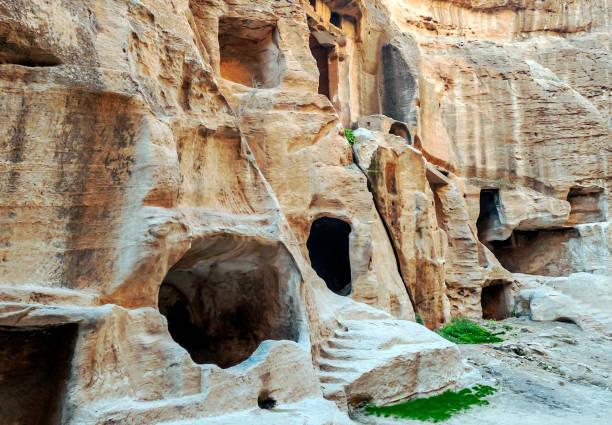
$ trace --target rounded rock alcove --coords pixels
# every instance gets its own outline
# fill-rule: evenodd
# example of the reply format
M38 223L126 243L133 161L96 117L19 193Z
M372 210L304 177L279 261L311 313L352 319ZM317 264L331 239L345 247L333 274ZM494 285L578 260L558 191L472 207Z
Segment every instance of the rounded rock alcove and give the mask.
M222 78L248 87L263 88L273 88L280 85L285 71L285 62L283 53L279 49L278 43L279 39L278 30L275 23L256 21L239 18L220 18L219 23L219 32L218 36L220 56L220 70Z
M158 303L159 310L167 319L170 334L175 341L188 351L194 362L201 364L215 364L222 368L234 366L249 358L263 340L292 340L297 342L299 334L299 319L296 312L297 286L301 278L290 256L280 244L263 242L254 238L223 234L193 244L192 248L168 272L159 290Z

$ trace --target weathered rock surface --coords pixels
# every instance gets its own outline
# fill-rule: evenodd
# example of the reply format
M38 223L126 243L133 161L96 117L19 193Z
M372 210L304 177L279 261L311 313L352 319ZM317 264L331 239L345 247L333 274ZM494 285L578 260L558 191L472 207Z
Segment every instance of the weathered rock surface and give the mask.
M479 321L480 325L490 328L494 332L504 332L504 342L493 344L459 346L463 358L482 375L479 382L497 388L498 392L487 398L489 406L476 406L469 410L459 413L443 423L455 425L490 423L512 425L517 423L533 425L544 424L562 425L570 422L582 425L592 424L603 425L608 423L612 408L609 402L610 398L611 370L608 353L612 346L612 342L598 333L585 331L570 323L533 322L522 316L498 322ZM363 415L360 410L352 414L359 422L374 425L424 424L417 420L388 418Z
M514 308L515 297L535 317L558 319L561 310L575 309L578 324L602 333L608 299L612 269L611 182L609 9L606 2L553 0L415 1L403 0L231 0L105 0L94 2L55 0L0 0L0 335L2 355L0 405L8 406L7 423L38 423L41 413L61 424L280 423L345 424L351 421L343 411L363 401L392 402L458 385L465 370L456 347L413 321L420 317L431 330L457 316L503 318ZM356 144L348 144L344 128L355 128ZM30 368L27 358L42 360ZM280 411L266 412L273 403Z

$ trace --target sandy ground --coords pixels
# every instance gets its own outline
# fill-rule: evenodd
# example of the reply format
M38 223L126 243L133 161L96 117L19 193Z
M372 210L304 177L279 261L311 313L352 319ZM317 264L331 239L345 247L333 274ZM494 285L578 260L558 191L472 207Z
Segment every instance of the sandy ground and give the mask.
M554 322L534 322L521 317L497 322L481 321L480 324L496 332L504 331L503 343L459 346L463 356L482 376L478 383L490 385L500 390L488 398L490 405L474 407L441 423L445 425L469 424L488 425L612 425L612 339L599 334L584 332L574 324ZM427 424L419 421L366 416L361 409L351 413L352 419L360 423L374 425Z

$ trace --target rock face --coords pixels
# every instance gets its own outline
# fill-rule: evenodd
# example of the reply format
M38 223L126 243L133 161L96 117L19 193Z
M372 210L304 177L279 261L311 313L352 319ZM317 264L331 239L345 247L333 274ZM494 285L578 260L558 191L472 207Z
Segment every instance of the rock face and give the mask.
M600 323L610 307L597 304L611 289L604 277L612 272L612 233L610 222L612 148L607 88L611 85L606 2L550 1L259 0L87 1L0 0L0 337L2 354L0 404L8 407L7 423L106 424L193 423L351 423L346 409L365 401L389 403L461 385L464 369L456 347L413 321L419 316L433 330L457 315L500 319L511 313L519 290L557 291L560 296L600 310ZM553 307L538 310L537 297L524 293L517 298L520 310L543 319L558 319ZM273 405L291 405L296 414L269 418L264 410ZM596 282L601 297L579 298L590 282ZM343 129L354 128L355 144L349 145Z

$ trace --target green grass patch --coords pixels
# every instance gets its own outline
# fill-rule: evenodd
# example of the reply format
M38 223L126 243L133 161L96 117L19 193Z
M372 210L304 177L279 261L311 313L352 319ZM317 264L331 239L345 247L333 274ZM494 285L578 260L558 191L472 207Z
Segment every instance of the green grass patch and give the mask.
M415 314L416 322L421 325L424 325L424 321L421 315L417 312Z
M501 342L503 340L492 333L473 322L467 319L461 318L454 318L451 323L439 330L438 333L443 337L452 342L459 344L468 344L491 343Z
M448 390L439 395L421 399L416 399L396 405L378 407L374 405L367 405L365 409L366 414L387 417L392 416L398 418L414 419L423 421L438 422L449 419L452 415L461 411L470 409L473 406L489 405L489 401L482 399L498 391L495 388L483 385L477 385L473 387L461 390L457 392Z
M356 138L354 134L354 131L350 129L344 129L345 136L347 140L351 146L355 143L356 143Z

